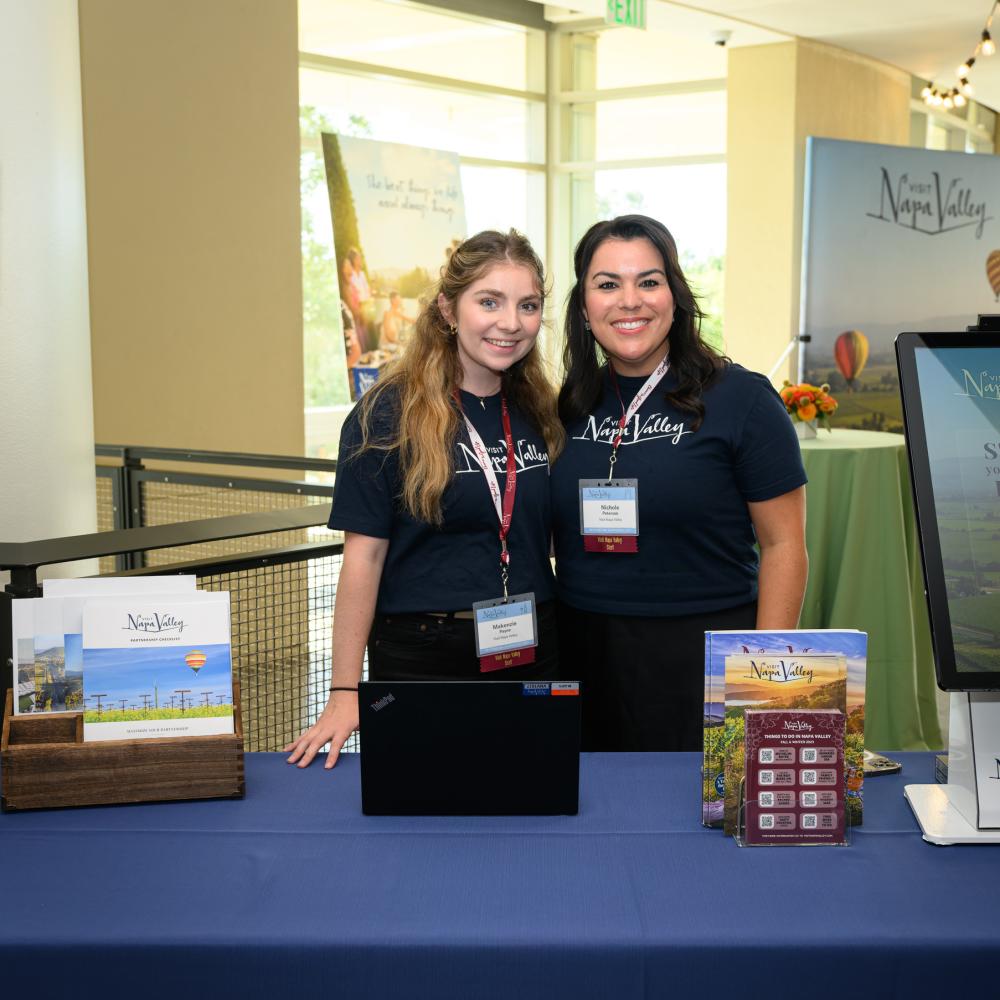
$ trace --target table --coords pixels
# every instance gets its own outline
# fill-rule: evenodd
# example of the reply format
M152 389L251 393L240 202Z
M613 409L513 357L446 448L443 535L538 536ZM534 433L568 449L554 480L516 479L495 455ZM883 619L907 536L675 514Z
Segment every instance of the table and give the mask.
M358 758L346 754L333 772L293 770L278 754L247 754L247 799L0 815L0 948L6 996L199 997L280 998L310 996L531 1000L684 997L729 992L742 997L774 997L777 983L814 998L950 996L959 981L967 990L994 972L1000 929L995 918L1000 852L986 847L939 848L924 843L902 797L903 782L932 781L933 756L903 754L905 777L883 776L868 783L866 825L849 848L739 848L720 832L699 826L700 757L693 754L584 754L581 761L581 814L576 817L390 818L361 816Z
M937 691L919 543L903 436L871 431L835 429L820 431L817 438L800 442L809 484L807 488L807 546L810 558L809 580L800 621L801 628L857 628L869 633L866 717L866 744L873 748L935 749L944 745L937 712Z

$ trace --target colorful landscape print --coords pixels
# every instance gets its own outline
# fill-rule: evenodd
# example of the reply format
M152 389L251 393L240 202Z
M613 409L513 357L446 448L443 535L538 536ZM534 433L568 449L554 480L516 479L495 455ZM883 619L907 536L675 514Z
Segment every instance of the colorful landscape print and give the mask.
M203 644L196 647L86 649L84 656L85 704L84 719L85 724L224 717L233 715L230 651L229 644Z
M18 712L23 714L79 711L83 704L83 688L80 635L64 635L51 634L19 639L17 684Z
M819 631L751 632L714 632L706 634L706 700L704 722L703 821L708 826L722 825L732 835L738 830L740 790L744 776L744 712L747 708L801 710L830 707L844 712L847 717L845 751L847 775L845 794L849 824L859 825L862 821L865 690L867 634L844 630Z

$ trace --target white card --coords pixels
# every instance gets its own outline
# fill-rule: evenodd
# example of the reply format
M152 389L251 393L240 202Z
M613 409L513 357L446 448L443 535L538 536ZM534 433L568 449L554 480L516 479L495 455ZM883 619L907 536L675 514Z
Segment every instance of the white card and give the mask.
M638 535L637 479L608 481L580 480L580 513L581 535Z
M84 741L208 735L234 732L230 636L230 609L228 592L166 595L155 599L139 597L132 600L106 599L88 601L83 610Z

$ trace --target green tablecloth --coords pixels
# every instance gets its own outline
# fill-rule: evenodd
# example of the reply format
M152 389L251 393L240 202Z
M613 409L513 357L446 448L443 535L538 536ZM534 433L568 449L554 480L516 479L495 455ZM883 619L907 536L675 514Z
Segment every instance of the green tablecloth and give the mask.
M802 441L802 454L809 481L807 489L807 541L810 569L800 628L859 628L869 635L866 710L866 745L873 749L936 749L944 745L936 709L936 683L918 538L903 436L864 430L821 430L816 439Z

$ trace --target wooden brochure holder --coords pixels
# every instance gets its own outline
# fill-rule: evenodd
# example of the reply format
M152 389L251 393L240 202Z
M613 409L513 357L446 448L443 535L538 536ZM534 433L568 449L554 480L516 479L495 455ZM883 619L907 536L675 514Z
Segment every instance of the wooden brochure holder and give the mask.
M4 712L0 761L2 765L2 794L0 808L6 811L61 807L218 798L243 798L245 794L242 723L238 680L232 681L235 734L108 741L83 743L83 712L48 715L13 715L12 690L8 690Z

